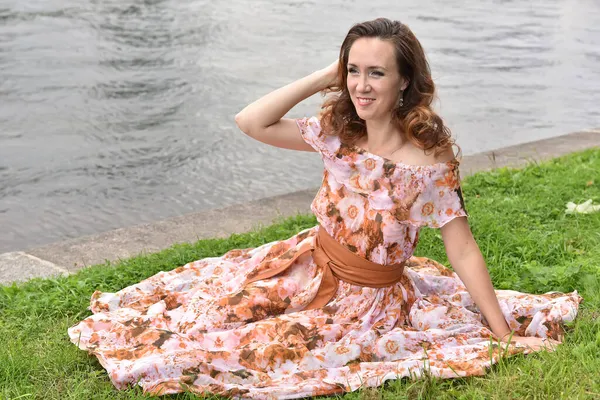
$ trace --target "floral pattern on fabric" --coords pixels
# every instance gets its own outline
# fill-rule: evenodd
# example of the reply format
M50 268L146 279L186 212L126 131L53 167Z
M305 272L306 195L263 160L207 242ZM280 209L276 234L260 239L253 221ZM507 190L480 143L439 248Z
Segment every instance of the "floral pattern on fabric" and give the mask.
M403 262L412 255L417 244L419 229L424 226L438 228L455 218L467 216L460 186L459 163L455 161L425 166L408 165L391 161L346 144L341 143L338 137L323 134L317 117L296 120L304 140L320 153L325 166L323 183L310 207L320 223L333 237L359 255L371 261L381 264L391 264Z
M430 259L412 256L421 226L439 227L457 217L466 216L459 184L458 163L454 162L421 167L402 165L342 144L336 137L322 135L317 118L297 120L304 139L320 153L325 166L322 185L311 206L320 224L290 237L253 248L232 250L219 257L208 257L156 275L114 293L94 292L90 307L93 314L68 330L71 341L97 357L118 389L138 384L147 392L158 395L186 391L198 393L209 392L236 398L279 399L331 394L381 385L386 380L429 373L442 378L480 375L499 358L502 350L490 342L491 331L460 279L448 268ZM407 261L403 277L397 284L382 288L356 286L340 280L335 297L323 308L304 310L318 291L323 272L306 249L313 245L318 229L324 229L343 245L363 257L383 265ZM518 334L556 338L563 333L563 323L575 319L581 297L575 292L536 295L504 290L496 290L505 319ZM286 262L300 253L293 265L281 274L245 285L246 279ZM530 351L515 345L508 346L508 354Z

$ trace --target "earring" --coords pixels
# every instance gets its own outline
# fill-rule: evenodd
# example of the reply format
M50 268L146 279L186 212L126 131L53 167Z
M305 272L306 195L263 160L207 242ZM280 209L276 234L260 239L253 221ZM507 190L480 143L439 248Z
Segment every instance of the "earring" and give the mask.
M397 108L401 108L402 107L404 103L403 96L403 90L402 92L401 90L400 95L397 105Z

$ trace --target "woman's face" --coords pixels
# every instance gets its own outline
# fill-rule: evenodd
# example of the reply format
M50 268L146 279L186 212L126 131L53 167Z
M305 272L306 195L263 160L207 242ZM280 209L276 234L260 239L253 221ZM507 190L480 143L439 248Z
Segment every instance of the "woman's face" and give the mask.
M391 42L382 40L378 38L358 38L350 48L347 67L347 87L359 117L364 120L375 120L391 118L391 112L396 106L399 99L400 91L405 89L407 85L398 72L394 46Z

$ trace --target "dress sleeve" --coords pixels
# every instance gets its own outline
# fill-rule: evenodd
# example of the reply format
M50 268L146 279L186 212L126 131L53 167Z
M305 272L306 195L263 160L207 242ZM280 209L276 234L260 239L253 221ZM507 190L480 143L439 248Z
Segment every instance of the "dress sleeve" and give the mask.
M326 146L324 134L321 129L320 121L317 117L313 116L314 117L307 117L295 120L299 128L302 137L306 143L307 143L323 156L323 153L328 153L327 144Z
M439 164L443 167L433 171L431 174L424 174L424 188L411 208L411 220L415 222L419 225L434 228L439 228L457 217L468 217L460 184L460 178L458 166L460 164L456 161L448 164Z

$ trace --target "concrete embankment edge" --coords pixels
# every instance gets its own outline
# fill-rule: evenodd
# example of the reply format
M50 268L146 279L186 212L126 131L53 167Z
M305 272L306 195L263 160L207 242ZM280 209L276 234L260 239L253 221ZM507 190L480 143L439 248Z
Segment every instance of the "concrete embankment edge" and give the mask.
M47 277L72 273L86 266L127 258L141 254L159 251L177 243L192 242L205 238L226 237L234 233L242 233L259 226L271 224L275 219L310 212L310 204L318 188L313 188L219 209L189 214L147 224L118 229L103 233L60 242L27 250L26 252L13 252L0 254L0 284L27 280L34 277ZM600 147L600 128L588 130L463 157L460 167L462 178L477 172L505 166L518 167L534 161L541 161L594 147Z

